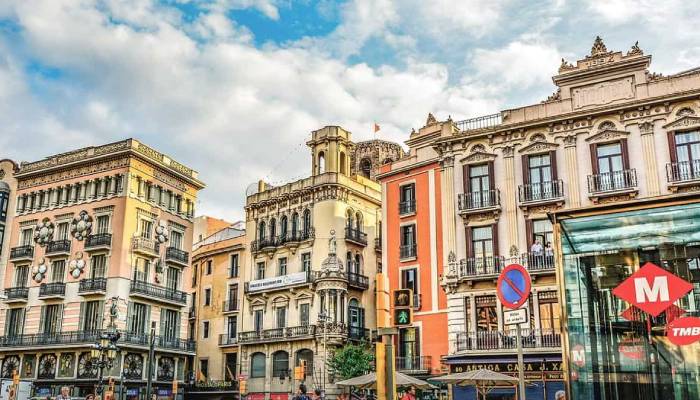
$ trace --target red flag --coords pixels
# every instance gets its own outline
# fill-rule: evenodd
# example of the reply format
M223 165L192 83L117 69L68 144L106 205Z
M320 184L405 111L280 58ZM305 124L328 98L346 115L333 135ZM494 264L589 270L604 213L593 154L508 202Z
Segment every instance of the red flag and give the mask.
M379 123L378 125L375 121L374 126L374 133L377 133L380 129Z

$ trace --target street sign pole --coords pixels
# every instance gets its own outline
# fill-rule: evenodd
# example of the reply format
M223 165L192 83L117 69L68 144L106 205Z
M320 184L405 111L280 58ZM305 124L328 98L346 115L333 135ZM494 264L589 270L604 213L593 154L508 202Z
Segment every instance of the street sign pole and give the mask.
M519 396L520 400L526 400L525 393L524 365L522 343L522 338L521 325L517 323L516 327L517 335L517 353L518 367L519 389Z

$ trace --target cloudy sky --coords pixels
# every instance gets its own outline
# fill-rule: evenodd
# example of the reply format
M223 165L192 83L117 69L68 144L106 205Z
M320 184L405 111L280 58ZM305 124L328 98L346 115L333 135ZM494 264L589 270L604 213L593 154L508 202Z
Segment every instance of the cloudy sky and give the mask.
M541 101L554 91L551 79L563 57L573 61L588 54L595 35L602 35L609 50L627 50L637 40L644 51L653 55L652 71L669 74L700 65L700 38L692 2L679 0L533 1L467 0L349 0L344 2L299 0L0 0L0 157L29 161L75 148L135 137L199 171L208 188L200 194L199 212L235 220L243 217L244 189L261 177L274 184L309 174L308 153L304 144L310 131L328 124L339 124L352 131L355 140L370 139L372 122L379 122L383 139L404 142L412 127L420 127L430 111L440 118L464 119Z

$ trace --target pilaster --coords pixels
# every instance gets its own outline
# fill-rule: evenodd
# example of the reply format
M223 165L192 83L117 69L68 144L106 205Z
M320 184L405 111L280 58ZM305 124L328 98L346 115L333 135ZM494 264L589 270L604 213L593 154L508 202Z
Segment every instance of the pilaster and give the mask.
M518 232L517 209L515 187L516 189L514 154L514 149L511 145L503 148L505 179L504 196L501 198L504 199L505 218L507 222L508 236L508 244L506 248L509 255L510 251L510 247L518 245Z
M442 209L443 243L443 265L447 265L450 252L456 251L456 234L455 219L456 221L455 206L454 171L454 156L450 155L444 157L441 161L441 179Z
M567 173L567 181L568 185L566 185L568 198L567 200L569 208L575 208L580 207L581 202L580 199L579 175L576 150L577 140L576 134L564 137L565 166Z
M648 194L650 196L656 196L660 194L660 185L658 173L658 167L654 139L654 125L650 122L639 123L641 137L643 157L645 168L645 175Z

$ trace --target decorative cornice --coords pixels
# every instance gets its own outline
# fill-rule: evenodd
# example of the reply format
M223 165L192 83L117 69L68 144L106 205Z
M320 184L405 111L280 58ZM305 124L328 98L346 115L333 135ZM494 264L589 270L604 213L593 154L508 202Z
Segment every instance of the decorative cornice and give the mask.
M531 154L542 153L551 151L555 150L559 146L557 143L541 142L534 142L529 145L524 147L519 150L519 153L524 154Z
M630 132L608 129L600 132L587 138L586 137L586 141L592 143L598 143L608 141L612 141L618 139L627 137Z
M667 130L671 131L676 130L682 130L696 128L700 128L700 117L686 115L671 122L663 126Z
M129 157L122 157L106 161L94 163L80 167L68 169L63 171L45 175L37 176L33 178L23 179L19 181L18 186L20 190L36 186L49 184L68 180L80 177L94 174L129 166Z
M113 211L115 208L114 204L109 206L99 207L93 209L94 213L108 213L113 212Z
M496 159L496 154L478 151L477 151L459 160L465 164L469 164L481 162L486 161L492 161Z

